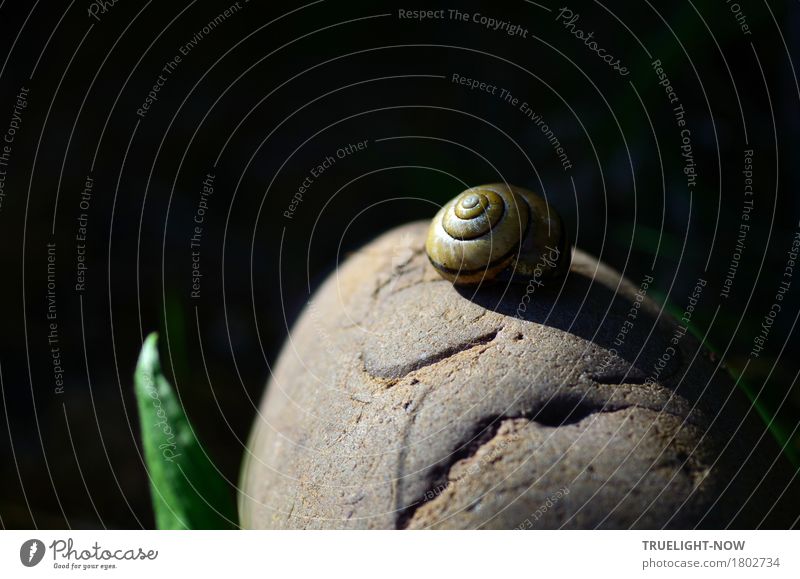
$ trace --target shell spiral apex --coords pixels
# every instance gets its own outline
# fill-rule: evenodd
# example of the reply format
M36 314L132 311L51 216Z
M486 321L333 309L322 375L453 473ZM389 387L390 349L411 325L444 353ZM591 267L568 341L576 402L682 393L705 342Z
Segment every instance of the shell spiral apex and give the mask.
M528 281L532 279L557 277L564 274L569 266L571 250L561 218L542 197L524 188L498 183L469 188L441 207L431 223L426 240L426 252L433 267L446 279L457 285L475 285L496 280Z

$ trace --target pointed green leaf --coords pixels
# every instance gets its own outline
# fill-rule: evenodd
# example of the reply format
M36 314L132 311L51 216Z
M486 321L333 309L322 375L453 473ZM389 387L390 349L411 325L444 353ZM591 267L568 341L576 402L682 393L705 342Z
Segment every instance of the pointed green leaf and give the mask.
M216 469L199 443L172 386L162 372L157 345L158 337L154 332L145 340L135 373L135 387L145 459L150 480L152 497L157 527L161 529L211 529L232 528L237 526L232 490Z

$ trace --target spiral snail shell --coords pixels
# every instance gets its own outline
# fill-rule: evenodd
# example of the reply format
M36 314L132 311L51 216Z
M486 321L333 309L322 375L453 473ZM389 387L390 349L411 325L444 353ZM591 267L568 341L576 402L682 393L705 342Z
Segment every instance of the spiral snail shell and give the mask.
M563 275L569 266L571 251L561 218L542 197L524 188L498 183L469 188L442 207L431 222L426 242L426 252L433 267L446 279L457 285L476 285L486 281L499 280L525 281Z

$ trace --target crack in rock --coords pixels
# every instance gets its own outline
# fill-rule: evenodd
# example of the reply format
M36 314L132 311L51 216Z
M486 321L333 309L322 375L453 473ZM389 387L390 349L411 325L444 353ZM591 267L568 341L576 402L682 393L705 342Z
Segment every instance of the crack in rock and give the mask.
M450 346L407 363L386 367L378 368L376 364L371 364L366 355L364 369L367 374L377 379L388 379L396 381L419 369L437 364L460 353L485 345L495 340L501 330L493 330L463 342Z
M427 476L428 483L424 492L415 500L397 511L395 522L396 529L407 529L419 508L442 495L451 483L450 475L455 465L461 461L475 457L479 451L501 435L501 430L505 424L514 421L523 420L546 427L558 427L576 424L595 414L608 414L639 407L638 405L606 405L599 407L567 398L552 399L535 411L512 416L489 416L478 422L470 435L434 467Z

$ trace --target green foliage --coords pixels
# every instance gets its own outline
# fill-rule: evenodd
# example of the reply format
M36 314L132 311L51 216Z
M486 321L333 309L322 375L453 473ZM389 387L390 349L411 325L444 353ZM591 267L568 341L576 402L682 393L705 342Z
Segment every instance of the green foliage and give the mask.
M159 529L210 529L233 528L237 526L236 514L231 490L199 443L174 390L162 371L157 345L159 337L154 333L145 340L135 374L135 390L139 413L144 454L150 481L156 524Z

